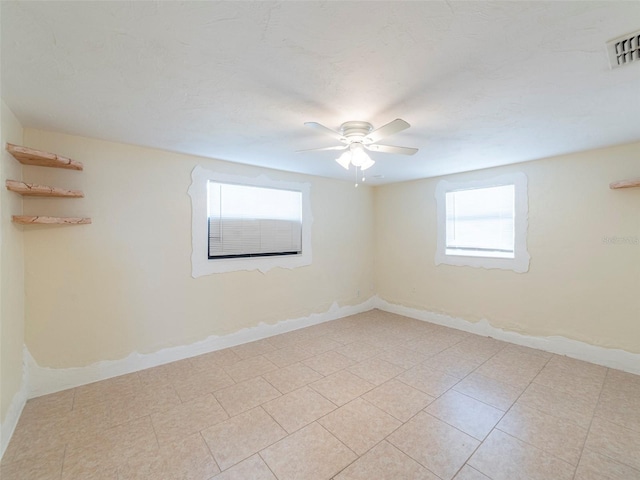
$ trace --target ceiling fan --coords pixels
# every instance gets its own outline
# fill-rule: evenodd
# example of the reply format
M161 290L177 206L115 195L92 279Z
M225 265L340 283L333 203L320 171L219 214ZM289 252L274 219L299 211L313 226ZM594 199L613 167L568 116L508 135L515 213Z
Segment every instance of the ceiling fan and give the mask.
M348 170L350 165L354 165L358 169L365 170L371 167L375 162L367 154L365 150L383 153L390 153L408 155L414 155L419 149L413 148L378 144L377 142L388 136L395 134L410 127L409 123L401 119L397 119L374 130L370 123L362 121L349 121L342 124L338 132L316 122L306 122L305 125L316 129L343 143L342 145L298 151L303 152L326 151L334 150L338 151L347 150L335 160L343 167Z

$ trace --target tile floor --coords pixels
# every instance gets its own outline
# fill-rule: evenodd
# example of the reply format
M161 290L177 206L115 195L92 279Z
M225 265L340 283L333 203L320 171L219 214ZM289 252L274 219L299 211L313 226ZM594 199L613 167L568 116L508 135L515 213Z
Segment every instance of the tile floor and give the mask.
M0 467L2 480L136 479L233 480L366 480L373 479L540 480L640 479L640 377L607 368L374 310L366 313L42 397L28 402Z

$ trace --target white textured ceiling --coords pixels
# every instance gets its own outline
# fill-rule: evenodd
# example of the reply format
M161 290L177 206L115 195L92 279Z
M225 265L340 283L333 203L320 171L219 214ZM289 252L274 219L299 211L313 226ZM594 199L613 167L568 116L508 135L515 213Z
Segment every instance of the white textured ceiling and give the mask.
M333 145L334 140L302 125L313 120L335 129L346 120L367 120L377 127L400 116L413 127L381 142L420 148L415 157L371 153L377 163L367 174L377 184L471 170L640 140L640 63L610 71L604 42L640 28L640 1L437 2L168 2L25 2L1 1L2 97L25 126L111 140L298 172L347 179L353 176L334 162L335 152L295 154L296 150Z

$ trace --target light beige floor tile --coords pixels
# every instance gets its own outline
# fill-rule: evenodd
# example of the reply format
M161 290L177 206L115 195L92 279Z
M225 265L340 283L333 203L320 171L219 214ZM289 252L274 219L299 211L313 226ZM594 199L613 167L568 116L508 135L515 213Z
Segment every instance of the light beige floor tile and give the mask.
M375 357L389 362L406 370L422 362L427 359L427 356L413 350L400 346L397 346L386 349Z
M151 417L144 417L122 425L117 426L99 433L95 443L108 450L114 462L119 464L124 463L123 460L140 455L144 455L158 451L159 446L152 422Z
M341 329L340 331L330 333L326 336L345 345L360 342L362 342L363 337L366 333L366 329L360 327L356 327L352 326L350 327Z
M57 480L61 479L65 447L61 446L56 449L45 454L23 460L0 466L0 478L3 480Z
M81 446L73 447L68 446L65 453L62 480L89 479L105 479L114 480L117 476L118 468L136 460L155 456L159 451L158 443L149 416L102 432L91 441Z
M202 431L203 436L218 465L223 471L276 442L288 434L260 407L254 409L231 418L219 424Z
M481 445L468 462L469 465L494 480L571 480L574 473L575 467L559 459L517 439L499 430L494 430Z
M186 402L213 392L234 384L234 380L221 368L212 368L209 371L195 374L175 381L173 384L182 402Z
M347 371L340 371L308 385L336 405L343 405L361 395L374 388L374 385Z
M304 387L263 404L263 408L288 432L291 433L305 426L323 416L331 412L337 408L334 404L318 393L308 387Z
M119 467L118 472L118 480L155 480L159 479L208 480L220 471L200 433L196 433L179 441L165 445L154 455L136 458Z
M489 337L483 337L472 335L470 337L453 346L446 350L448 352L470 361L474 362L483 363L506 347L508 344Z
M605 370L596 370L589 368L582 368L576 367L575 370L563 365L556 364L548 365L534 378L533 382L539 384L582 398L586 401L597 401L604 382ZM572 362L578 362L576 359Z
M523 390L529 385L542 369L544 364L544 360L533 355L512 353L508 355L503 353L503 350L483 364L474 372L482 375L514 386Z
M450 342L443 338L438 334L428 334L426 335L420 335L404 344L404 346L428 357L433 356L446 349L452 346Z
M573 465L577 465L587 434L587 430L573 423L521 405L516 403L500 422L497 428L525 442L535 446L546 452L564 460Z
M66 418L66 422L60 426L60 432L69 446L81 446L91 441L101 432L118 424L117 422L114 423L114 409L120 399L116 399L116 402L110 402L94 403L82 408L75 408ZM47 429L43 429L44 434Z
M262 376L266 380L282 393L287 393L297 389L303 386L323 378L323 376L306 365L300 363L296 363L265 374Z
M358 398L323 417L318 422L341 441L357 454L361 455L383 439L401 425L400 421L362 399Z
M387 440L402 451L417 461L444 480L450 480L462 466L480 443L475 439L422 411L389 436Z
M484 475L471 467L465 464L462 468L454 478L454 480L491 480L490 478Z
M221 473L215 477L215 480L277 480L277 479L259 455L253 455L253 456L237 464Z
M461 379L465 377L479 366L480 362L471 361L463 358L452 352L445 350L425 360L422 364L434 370L438 370L455 377Z
M195 371L199 373L205 372L209 370L231 365L241 360L241 359L232 349L228 348L227 349L219 350L200 355L189 359Z
M414 460L384 440L366 453L336 476L334 480L369 480L373 479L380 480L440 480L436 476Z
M588 428L594 413L595 405L594 401L588 401L581 397L575 396L556 389L535 383L531 383L518 399L518 403L523 405L574 423L579 426L584 428Z
M53 416L58 416L67 414L72 410L75 393L75 389L70 389L59 392L43 396L28 400L21 414L21 419L27 422L32 418L38 421L44 417Z
M267 353L263 356L279 367L285 367L285 366L300 362L312 356L306 351L297 345L293 345Z
M161 447L161 454L166 460L169 470L177 479L194 480L207 480L220 471L216 463L213 458L209 449L200 433L195 434L180 441Z
M379 358L372 358L359 363L349 368L348 371L355 374L361 378L375 385L379 385L404 372L403 368L386 361Z
M257 377L239 383L215 392L215 396L231 417L232 416L251 409L280 396L280 392L269 383L261 377Z
M261 456L279 480L323 480L330 479L357 458L355 454L320 425L314 422L262 451Z
M145 416L166 411L180 404L181 402L174 388L169 384L157 384L156 386L150 387L143 386L136 394L129 396L124 396L109 402L107 406L110 426L120 425Z
M318 355L341 347L343 344L336 341L330 338L325 336L315 338L300 342L298 346L310 356Z
M263 356L254 356L240 361L229 366L224 367L225 371L237 382L239 382L256 377L273 370L276 370L278 367Z
M118 465L109 457L108 453L93 445L93 446L77 449L70 449L65 453L64 462L62 469L62 480L76 480L80 479L103 480L118 480Z
M169 384L169 385L178 380L184 379L196 373L189 359L177 361L155 367L143 370L137 373L143 386L156 387L163 384Z
M383 349L363 342L354 342L333 350L357 362L360 362L377 355L377 354L382 353Z
M316 336L311 332L310 332L305 328L297 330L277 335L269 338L269 343L278 349L286 348L294 346L298 344L303 341L307 340Z
M596 410L597 415L609 421L633 430L640 433L640 387L634 388L626 384L619 386L610 382L606 382L600 395Z
M559 355L553 355L547 364L547 366L551 368L560 368L571 372L577 376L591 378L597 378L604 379L607 373L607 367L602 366L565 356Z
M518 357L521 356L527 357L528 356L538 357L540 360L540 365L545 365L552 357L557 356L552 353L548 352L542 350L515 344L507 343L504 349L500 353L501 355ZM524 361L531 362L530 358L528 358Z
M432 396L436 397L441 395L457 383L459 379L440 371L432 369L421 364L406 371L395 378Z
M74 413L72 412L67 414L42 416L44 417L33 416L20 418L10 442L2 458L2 465L14 462L24 462L35 461L42 456L47 456L63 448L68 440L75 433L69 429L69 419Z
M637 375L608 368L603 387L603 391L606 390L619 393L623 393L632 396L640 396L640 375Z
M575 475L574 480L640 480L640 471L628 466L615 461L610 458L585 448L582 454L578 468Z
M424 409L425 411L435 417L479 440L483 440L500 420L503 416L504 412L500 410L458 392L450 390L437 399Z
M228 415L211 393L207 395L179 405L168 411L161 413L152 415L152 420L157 437L159 441L163 445L191 435L206 428L221 422L228 418Z
M398 380L392 379L367 393L362 397L374 405L403 422L407 421L417 413L432 402L434 398Z
M357 363L355 361L341 354L334 351L330 351L314 357L313 357L302 362L319 373L326 376L337 372L353 365Z
M254 357L268 353L277 349L270 343L269 339L263 339L239 345L231 348L231 350L235 353L242 359L246 359Z
M524 387L518 387L501 382L492 378L486 377L474 372L462 380L453 387L453 390L463 393L474 398L504 411L508 410L518 398L524 389Z
M135 394L138 392L142 385L137 373L132 373L78 387L75 389L74 408L81 408L96 403L104 402Z
M607 456L619 462L634 468L640 471L640 435L635 431L610 422L595 415L584 447Z

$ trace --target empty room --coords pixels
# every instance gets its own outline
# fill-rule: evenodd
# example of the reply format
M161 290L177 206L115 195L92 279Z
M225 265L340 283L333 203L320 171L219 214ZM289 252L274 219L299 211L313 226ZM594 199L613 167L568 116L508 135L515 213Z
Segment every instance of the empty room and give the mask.
M16 480L640 480L640 1L0 1L1 40L0 395L0 479Z

